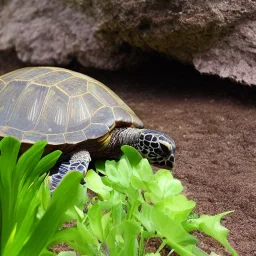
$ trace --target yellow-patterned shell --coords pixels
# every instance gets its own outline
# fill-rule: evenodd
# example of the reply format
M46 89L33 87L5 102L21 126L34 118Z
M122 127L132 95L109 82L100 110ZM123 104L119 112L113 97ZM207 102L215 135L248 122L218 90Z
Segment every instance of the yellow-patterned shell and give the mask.
M107 134L116 127L124 126L142 128L144 124L127 105L112 91L107 87L98 81L88 76L62 68L48 67L28 67L11 72L0 77L0 137L13 136L25 143L33 143L39 140L47 140L49 144L53 145L68 144L74 144L91 139L97 139Z

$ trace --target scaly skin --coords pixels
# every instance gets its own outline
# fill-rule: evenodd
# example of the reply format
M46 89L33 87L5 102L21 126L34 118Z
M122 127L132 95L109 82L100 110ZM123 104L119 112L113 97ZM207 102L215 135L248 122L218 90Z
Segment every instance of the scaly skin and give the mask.
M122 145L129 145L134 147L140 152L142 156L148 159L151 164L160 166L165 167L173 168L174 162L175 146L175 142L169 137L163 133L157 131L145 129L127 128L115 128L111 133L109 143L103 149L99 151L97 146L91 153L92 155L96 156L97 154L102 157L109 158L114 158L119 156L121 152L120 149ZM67 172L73 170L78 170L85 175L87 171L89 163L91 160L90 153L84 147L83 149L83 143L72 156L69 162L64 162L60 165L58 173L52 175L51 188L52 192L57 186Z
M104 150L104 154L115 156L120 152L120 147L123 145L129 145L134 147L140 152L142 156L148 159L151 164L156 165L165 166L171 168L173 167L174 161L175 148L176 148L174 140L165 134L158 131L146 129L126 128L115 128L111 133L111 137L109 145Z

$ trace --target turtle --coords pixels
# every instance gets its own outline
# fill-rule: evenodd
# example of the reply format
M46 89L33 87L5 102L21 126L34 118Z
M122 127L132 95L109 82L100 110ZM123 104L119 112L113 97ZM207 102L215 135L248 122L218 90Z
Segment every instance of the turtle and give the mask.
M100 82L86 75L63 68L55 67L41 66L39 67L25 67L0 76L0 137L9 136L17 137L22 143L22 150L24 151L37 141L44 140L48 141L46 153L56 149L62 150L63 154L57 172L51 176L51 190L55 189L65 174L72 170L79 170L84 176L92 159L112 159L118 157L121 153L121 145L130 145L137 149L143 157L147 158L151 164L172 169L174 164L175 143L172 138L159 131L145 129L143 123L127 104L109 88Z

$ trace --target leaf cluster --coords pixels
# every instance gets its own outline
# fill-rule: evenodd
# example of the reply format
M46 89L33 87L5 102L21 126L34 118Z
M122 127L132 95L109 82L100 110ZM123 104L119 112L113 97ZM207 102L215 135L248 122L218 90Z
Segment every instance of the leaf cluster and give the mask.
M118 162L114 161L98 162L96 165L97 172L103 174L103 177L91 170L89 170L85 178L87 186L90 190L94 191L97 195L88 205L88 211L84 216L81 223L76 227L79 232L86 243L80 243L78 238L73 244L69 243L73 248L77 250L83 255L109 255L113 256L126 255L159 255L162 248L167 245L178 254L184 256L204 256L208 254L197 247L198 240L189 233L192 231L197 230L201 231L217 240L233 255L237 255L227 240L228 230L220 224L221 218L231 212L224 213L213 216L203 215L199 217L193 213L196 203L180 193L183 189L181 182L173 177L169 171L163 169L153 174L152 169L147 159L143 159L135 149L129 146L123 146L122 150L124 154ZM150 254L145 252L145 243L149 238L157 237L161 239L162 243L155 254Z
M153 173L151 166L134 148L127 146L122 147L123 155L119 161L97 162L96 167L96 172L89 170L85 178L86 186L79 185L82 176L78 171L69 172L64 178L51 196L50 192L47 171L54 166L61 153L57 151L43 157L46 142L37 142L19 158L20 142L13 138L7 136L0 143L0 255L4 256L51 255L57 255L48 249L53 245L65 242L76 251L70 252L62 252L58 255L66 256L79 255L101 256L159 255L162 248L167 245L174 251L179 255L186 256L202 256L209 255L197 247L198 240L190 233L195 230L201 231L217 240L233 255L238 255L227 241L228 230L220 224L221 218L231 212L224 213L213 216L206 215L198 216L193 213L195 202L186 198L182 193L183 188L181 182L173 177L169 171L163 170ZM162 243L155 254L145 252L147 240L154 237L160 238ZM95 192L96 196L90 200L86 194L87 188ZM75 220L76 225L68 228L62 228L64 223ZM83 212L86 205L87 212Z
M56 255L46 249L55 241L60 228L67 219L71 219L68 215L68 211L72 210L75 204L79 204L79 194L83 188L79 184L82 177L78 172L70 172L64 179L55 191L51 198L47 176L47 171L54 166L61 153L59 150L43 157L43 153L47 142L42 141L36 143L19 158L19 152L21 143L12 137L6 137L0 141L0 149L1 153L0 158L0 256L52 255Z

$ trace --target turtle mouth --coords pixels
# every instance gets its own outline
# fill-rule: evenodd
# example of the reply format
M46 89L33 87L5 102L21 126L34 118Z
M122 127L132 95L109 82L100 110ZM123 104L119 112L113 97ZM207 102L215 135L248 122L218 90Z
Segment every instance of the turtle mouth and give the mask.
M171 155L167 161L165 162L166 166L170 168L171 170L174 166L174 161L175 163L174 155Z
M174 165L175 160L174 159L174 155L171 155L167 161L166 160L166 165L170 167L172 169Z
M172 169L174 166L174 161L172 162L168 160L167 162L166 160L166 166L170 167Z
M163 161L155 161L151 162L151 164L159 168L163 168L164 167L168 169L172 169L174 166L174 156L172 155L167 159L169 160Z

